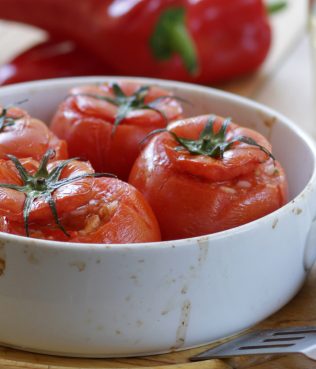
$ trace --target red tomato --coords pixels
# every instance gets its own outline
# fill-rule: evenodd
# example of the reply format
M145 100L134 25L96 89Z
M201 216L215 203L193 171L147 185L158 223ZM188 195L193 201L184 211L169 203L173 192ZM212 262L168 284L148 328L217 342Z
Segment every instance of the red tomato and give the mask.
M102 177L98 178L92 177L94 172L89 163L75 160L59 161L54 161L47 166L31 159L22 159L21 161L28 179L28 187L21 192L21 188L26 182L12 161L0 160L0 231L21 235L28 235L35 238L86 243L119 243L152 242L160 240L160 231L155 217L150 207L141 194L133 187L115 178ZM53 173L56 173L57 168L61 169L59 175L53 179ZM39 191L34 196L33 190ZM28 214L25 219L26 208ZM53 205L49 200L50 195ZM16 191L18 185L20 190ZM30 191L29 186L33 186ZM54 216L54 207L56 212Z
M40 159L48 149L53 149L55 152L55 160L64 159L68 157L67 150L67 145L65 141L57 138L42 121L31 117L28 113L21 109L16 107L6 109L4 108L0 108L0 159L7 159L6 155L9 154L17 156L19 158L31 157L36 160Z
M167 123L182 116L182 107L173 95L169 92L157 87L147 87L133 82L124 82L120 84L102 84L95 86L90 86L74 88L70 91L70 95L60 106L54 118L50 127L57 136L67 141L70 156L79 156L90 161L95 170L114 173L123 180L127 180L130 170L140 151L140 143L151 130L165 127Z
M224 230L241 225L261 217L281 207L287 200L287 184L284 171L278 162L274 162L269 153L272 147L263 136L251 129L240 127L233 123L228 124L225 134L223 119L219 117L213 118L213 127L207 131L207 125L210 121L210 116L202 116L176 122L170 125L167 132L156 135L148 144L135 163L131 172L129 182L141 191L152 207L157 217L161 230L163 239L168 240L199 236ZM175 133L192 151L196 150L196 155L191 153L169 132ZM215 148L214 157L198 154L197 151L210 151ZM244 142L255 142L256 144L250 145Z

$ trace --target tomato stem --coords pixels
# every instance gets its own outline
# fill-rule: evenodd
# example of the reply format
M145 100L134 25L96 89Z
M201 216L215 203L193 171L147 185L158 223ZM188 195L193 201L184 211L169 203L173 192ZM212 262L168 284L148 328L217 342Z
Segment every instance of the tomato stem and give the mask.
M84 96L91 97L97 99L106 101L111 104L117 106L117 112L115 116L114 125L112 130L112 134L114 134L118 126L126 117L131 111L136 110L150 110L154 111L160 115L164 119L167 125L168 120L164 112L157 108L156 104L158 104L162 99L171 98L171 99L175 97L171 96L163 96L156 99L148 103L145 103L145 99L149 91L150 87L148 86L142 86L131 95L127 96L120 87L117 83L113 83L112 86L114 97L110 97L96 94L84 94L84 93L72 95L73 96Z
M23 217L26 236L29 237L29 217L33 204L36 199L41 198L48 203L55 222L58 227L66 236L70 236L61 223L58 216L57 209L53 196L54 191L63 186L81 179L88 177L99 177L103 176L112 177L116 176L108 173L88 173L64 179L60 179L62 171L69 163L77 159L78 158L73 158L61 161L50 171L48 171L47 167L49 160L55 156L54 150L49 149L43 156L36 173L33 175L29 173L19 160L14 155L8 155L8 157L14 164L19 174L23 184L21 186L13 184L0 184L0 188L12 189L25 194L25 200L23 210Z
M190 154L207 156L218 159L222 159L224 155L225 151L229 150L236 143L240 142L257 147L275 161L275 159L271 152L251 138L244 136L237 136L227 141L227 131L228 127L231 122L231 118L226 118L216 134L214 130L214 125L216 120L216 116L212 115L208 120L198 139L194 140L178 136L176 133L167 129L162 129L156 130L148 134L145 139L155 134L163 132L168 132L180 145L175 148L176 151L187 150Z
M7 116L8 110L7 108L3 108L1 113L0 116L0 133L3 132L6 127L13 126L17 120L21 119L23 117L21 116Z

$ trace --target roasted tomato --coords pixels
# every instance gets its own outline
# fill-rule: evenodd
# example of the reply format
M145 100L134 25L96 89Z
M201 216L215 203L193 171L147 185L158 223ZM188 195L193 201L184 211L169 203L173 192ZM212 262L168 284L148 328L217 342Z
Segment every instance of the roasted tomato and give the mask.
M47 163L53 157L53 153L50 149L44 156L40 163L31 159L23 159L19 160L13 156L9 156L11 160L0 160L0 231L44 239L88 243L127 243L160 241L160 232L156 219L149 205L140 193L133 187L115 178L105 177L100 174L95 174L90 164L72 159Z
M70 156L79 156L90 161L95 170L115 173L121 180L127 180L130 170L140 151L140 143L150 131L167 126L168 122L180 118L182 114L182 108L177 98L169 92L157 87L142 86L136 83L124 82L120 84L104 84L75 88L70 91L70 95L60 106L54 118L50 127L57 136L67 141Z
M65 141L57 138L42 121L31 117L27 112L17 107L5 108L0 108L0 159L6 159L7 154L12 154L19 158L31 157L36 160L40 159L48 149L53 149L55 152L55 160L68 158L67 149L67 145Z
M281 207L287 200L287 183L283 169L271 154L271 146L265 138L257 132L237 125L219 117L211 116L202 116L171 123L167 131L157 134L148 144L135 163L131 172L129 182L141 191L152 207L159 222L163 240L171 240L204 235L224 230L241 225L261 217Z

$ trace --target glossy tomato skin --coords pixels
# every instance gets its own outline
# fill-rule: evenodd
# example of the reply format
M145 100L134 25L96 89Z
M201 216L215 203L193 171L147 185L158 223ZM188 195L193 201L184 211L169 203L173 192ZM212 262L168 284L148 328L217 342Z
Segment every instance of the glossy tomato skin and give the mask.
M57 136L50 131L46 125L46 124L39 120L30 116L26 111L17 107L13 107L8 109L6 116L8 120L13 119L13 123L8 125L4 124L0 131L0 159L7 159L7 155L10 154L20 158L30 157L36 160L39 160L49 148L55 150L55 159L59 160L68 158L67 145L65 141L57 138ZM3 108L0 108L0 112L2 112Z
M185 151L178 151L174 148L180 145L166 132L157 135L150 141L135 163L131 172L129 182L141 191L152 207L160 225L163 240L171 240L199 236L213 233L235 227L252 221L272 212L287 202L287 183L284 171L278 162L274 163L266 154L256 147L238 143L232 148L226 151L223 159L215 159L199 155L192 155ZM170 129L183 137L196 139L205 125L208 117L203 116L189 119L171 124ZM232 123L229 129L229 137L240 135L245 135L254 139L263 146L270 150L271 146L260 134L249 129L239 127ZM222 124L222 118L216 118L218 127Z
M82 243L131 243L160 241L160 231L155 217L150 207L140 192L133 187L115 178L102 177L98 178L86 177L58 188L53 194L53 198L56 204L59 219L69 235L65 235L58 227L55 222L48 204L41 197L33 203L30 215L30 237L52 240ZM23 210L25 199L25 194L10 189L0 188L0 231L21 235L25 235L25 231L23 219ZM11 161L0 160L0 183L22 184L19 174ZM69 178L83 174L94 172L90 164L86 162L73 161L64 168L61 175L61 179ZM34 174L38 168L39 163L31 159L22 159L21 162L30 173ZM48 165L49 171L60 163L56 161Z
M161 114L149 109L135 110L128 113L114 131L114 123L118 108L109 102L92 97L91 95L113 97L113 91L110 84L101 84L97 86L89 86L72 89L68 98L61 104L52 121L50 128L57 136L67 141L70 157L79 157L89 160L96 171L113 173L123 180L127 180L130 170L140 151L141 143L149 132L153 130L166 127L167 123L182 116L182 108L179 102L171 98L163 99L155 106L163 113ZM168 92L158 87L150 87L145 99L146 104L162 96L172 95ZM140 88L139 84L123 81L120 85L126 95L130 95Z

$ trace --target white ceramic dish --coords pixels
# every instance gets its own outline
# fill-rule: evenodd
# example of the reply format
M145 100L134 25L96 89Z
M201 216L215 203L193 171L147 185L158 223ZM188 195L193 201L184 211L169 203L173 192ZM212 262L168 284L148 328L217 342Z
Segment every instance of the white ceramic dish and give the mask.
M108 357L152 354L201 345L244 329L265 318L289 301L299 289L315 258L316 251L315 228L316 202L315 149L310 139L285 117L267 108L245 99L208 88L168 81L142 80L146 83L161 85L175 91L177 95L192 101L188 114L214 113L231 117L238 123L255 128L272 140L275 155L285 167L290 185L290 202L276 212L243 226L208 236L184 240L151 244L112 245L74 244L36 240L0 233L0 340L2 344L40 352L62 355ZM28 98L25 108L34 115L47 121L71 86L110 80L96 77L45 81L0 88L0 100L2 104L10 104Z

